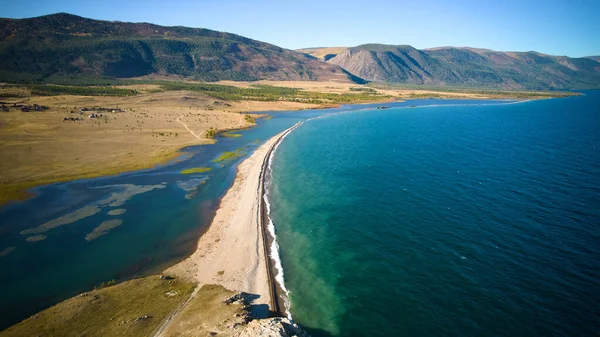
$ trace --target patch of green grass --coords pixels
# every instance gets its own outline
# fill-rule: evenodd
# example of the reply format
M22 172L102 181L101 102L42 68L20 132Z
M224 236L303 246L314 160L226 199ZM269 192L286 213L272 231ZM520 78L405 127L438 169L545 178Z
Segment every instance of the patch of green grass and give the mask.
M209 139L214 139L214 138L218 133L218 129L210 127L205 133L205 137Z
M352 87L351 86L350 91L360 92L364 92L376 94L376 90L372 89L373 88L356 87Z
M251 116L247 114L244 114L244 119L246 122L254 124L255 123L255 119Z
M85 87L87 86L71 86L49 85L29 85L25 87L30 90L33 95L48 96L52 96L64 94L72 95L93 96L130 96L139 94L136 90L117 88L113 87L93 86Z
M160 81L155 81L151 84L159 84L164 91L185 90L200 92L219 99L235 101L247 100L258 101L287 101L317 104L337 104L360 103L386 100L391 97L382 95L376 92L366 91L339 94L335 93L325 93L306 91L294 88L263 85L253 85L248 88L242 88L226 85L203 83L187 83Z
M209 171L212 169L209 167L197 167L195 168L191 168L183 170L179 173L184 174L189 174L200 173L204 173Z
M172 312L189 297L196 285L180 279L164 280L156 275L116 284L112 286L94 290L71 298L45 310L1 332L3 336L148 336L160 326L168 316Z
M114 279L112 280L107 282L103 282L98 286L94 288L96 289L101 289L109 287L116 285L116 283Z
M361 103L388 100L391 96L382 95L373 90L366 89L358 91L354 90L350 93L326 93L307 91L295 88L261 85L253 85L248 88L241 88L227 85L204 83L188 83L165 81L139 80L123 80L116 79L110 84L117 85L150 84L160 85L160 89L155 89L155 92L184 90L198 92L219 99L230 101L241 101L245 100L258 101L286 101L317 104L340 104ZM26 88L34 95L51 96L65 94L91 96L130 96L140 94L135 90L106 86L78 86L75 81L72 85L37 84L23 85L11 85L17 88ZM247 116L253 120L246 120L253 123L254 118Z
M230 160L244 156L247 153L241 149L238 149L234 151L228 151L224 152L218 157L212 160L213 162L217 163L225 161Z

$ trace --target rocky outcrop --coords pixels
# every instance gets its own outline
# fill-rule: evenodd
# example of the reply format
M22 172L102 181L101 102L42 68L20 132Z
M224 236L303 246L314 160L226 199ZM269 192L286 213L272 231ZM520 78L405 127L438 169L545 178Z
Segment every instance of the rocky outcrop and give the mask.
M308 337L309 335L299 326L287 318L279 317L275 317L262 319L258 319L251 317L249 309L248 294L242 292L238 292L228 298L223 302L228 305L236 303L242 305L243 313L235 315L236 321L228 327L234 331L232 336L239 337L256 337L260 336L283 337Z
M232 335L236 337L256 337L260 336L277 337L291 337L295 336L300 337L308 337L309 335L300 327L287 318L278 317L254 320L247 324L244 329Z

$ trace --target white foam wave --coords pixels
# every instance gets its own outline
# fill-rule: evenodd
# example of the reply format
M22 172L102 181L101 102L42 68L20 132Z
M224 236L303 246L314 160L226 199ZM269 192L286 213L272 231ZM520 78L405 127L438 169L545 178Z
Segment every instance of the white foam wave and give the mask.
M267 230L273 239L269 250L270 254L269 256L275 263L275 280L285 295L284 298L284 303L286 316L291 320L292 319L291 310L291 304L289 298L289 291L285 285L285 281L284 272L280 256L276 233L275 232L275 226L271 216L271 204L268 197L270 193L272 165L273 159L278 148L281 143L291 132L303 123L299 122L287 131L278 141L274 146L268 158L267 171L266 173L269 179L265 179L264 183L266 188L263 197L267 212L268 223Z
M495 106L502 105L519 104L529 102L533 100L504 100L502 101L498 101L491 103L477 103L463 104L459 103L455 104L435 104L415 106L407 106L395 107L398 108L424 108L447 107L451 107L474 106Z
M267 204L268 224L267 229L273 240L270 247L270 258L274 261L274 265L276 273L275 276L275 280L284 293L285 295L284 300L285 312L289 319L292 319L290 310L291 306L289 299L289 291L285 285L285 281L284 272L281 260L279 251L279 247L276 236L274 224L270 216L270 204L268 201L268 193L265 193L264 198L266 206Z

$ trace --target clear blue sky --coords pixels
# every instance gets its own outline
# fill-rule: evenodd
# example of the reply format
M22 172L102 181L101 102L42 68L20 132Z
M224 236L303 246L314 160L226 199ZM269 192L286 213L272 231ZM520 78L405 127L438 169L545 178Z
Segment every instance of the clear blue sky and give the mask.
M154 23L162 25L177 25L206 28L235 33L291 49L326 46L352 46L367 43L406 44L419 48L442 46L467 46L506 51L537 51L550 54L577 57L600 54L600 0L432 0L426 1L360 0L302 0L298 1L276 0L195 0L172 1L144 0L0 0L0 17L23 18L59 12L65 12L96 19Z

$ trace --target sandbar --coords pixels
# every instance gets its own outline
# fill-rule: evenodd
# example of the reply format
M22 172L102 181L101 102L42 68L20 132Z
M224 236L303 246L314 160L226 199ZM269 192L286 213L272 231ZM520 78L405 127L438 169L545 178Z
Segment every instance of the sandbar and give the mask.
M106 234L111 230L122 225L123 221L124 220L118 219L111 219L113 220L108 220L103 222L91 232L90 233L86 235L85 240L88 241L92 241Z
M238 166L236 177L234 183L220 202L219 207L211 224L205 234L200 237L196 251L188 258L166 270L165 273L181 277L198 282L200 286L206 284L219 284L228 289L233 289L260 296L252 304L271 304L271 285L269 279L265 245L262 228L262 218L260 178L265 159L270 153L272 148L287 131L285 131L268 140Z

